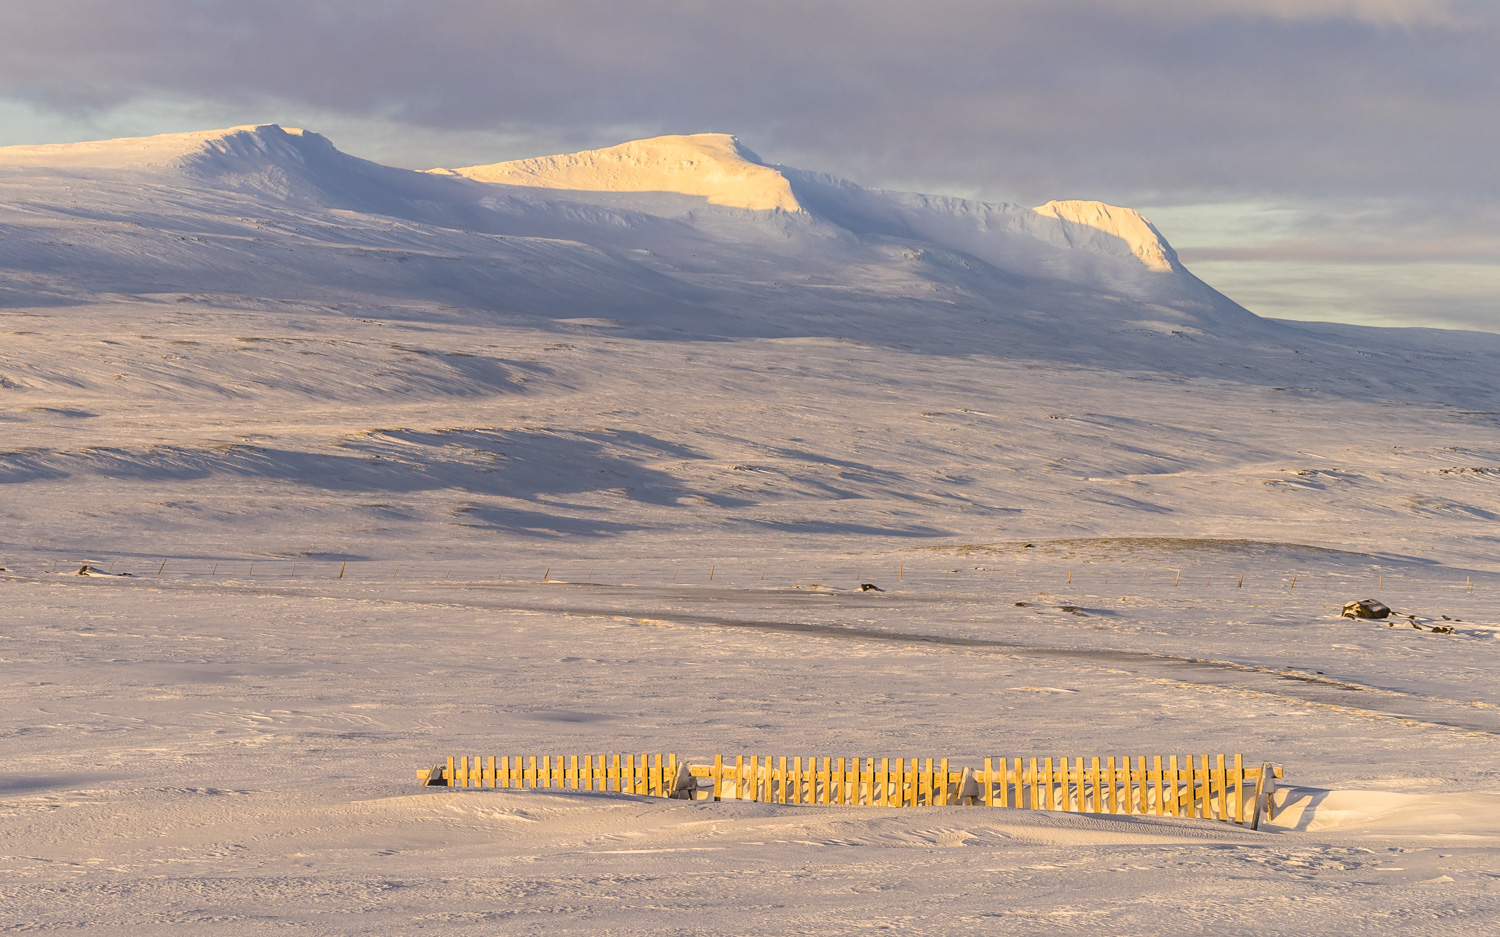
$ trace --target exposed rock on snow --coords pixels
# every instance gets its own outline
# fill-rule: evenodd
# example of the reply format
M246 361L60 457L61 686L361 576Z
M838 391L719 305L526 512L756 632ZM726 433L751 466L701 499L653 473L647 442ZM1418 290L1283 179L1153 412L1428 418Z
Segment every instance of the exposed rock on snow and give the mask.
M1391 613L1390 608L1377 600L1371 599L1364 599L1350 602L1345 605L1341 617L1352 618L1379 619L1387 618Z

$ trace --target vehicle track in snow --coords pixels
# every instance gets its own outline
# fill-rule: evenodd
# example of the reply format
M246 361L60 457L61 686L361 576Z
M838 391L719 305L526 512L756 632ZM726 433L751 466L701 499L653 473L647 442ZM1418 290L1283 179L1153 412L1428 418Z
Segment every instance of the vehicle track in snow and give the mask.
M851 605L838 593L808 593L789 590L645 590L602 585L550 584L545 588L586 588L594 602L574 593L552 601L525 598L483 597L474 593L533 592L538 584L492 585L446 582L443 594L403 588L403 593L354 592L313 587L112 579L65 580L90 585L144 586L164 590L356 601L415 606L436 606L611 619L635 619L691 627L862 642L921 646L1077 663L1190 686L1257 695L1366 716L1500 738L1500 706L1480 701L1464 701L1317 675L1294 669L1277 669L1230 660L1118 648L1051 646L1009 639L936 634L919 631L723 614L671 606L670 602L747 601L770 602L794 611L816 601L819 613L869 611L869 604ZM933 604L922 596L884 596L884 609ZM599 600L612 597L621 599L618 605Z

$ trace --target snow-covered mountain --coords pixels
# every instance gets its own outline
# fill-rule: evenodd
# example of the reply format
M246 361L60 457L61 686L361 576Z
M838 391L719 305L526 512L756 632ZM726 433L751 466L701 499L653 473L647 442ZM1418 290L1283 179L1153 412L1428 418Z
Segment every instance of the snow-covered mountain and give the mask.
M638 330L713 335L879 334L1025 352L1085 350L1094 335L1234 333L1261 323L1187 272L1165 240L1138 212L1094 202L1055 201L1034 209L864 188L829 176L767 165L730 135L714 134L656 138L585 153L422 173L385 167L343 154L317 133L266 126L85 144L0 148L0 181L13 212L25 205L26 216L8 218L3 266L10 302L71 301L94 295L226 294L318 301L339 297L398 304L434 300L487 312L553 318L606 317ZM69 230L67 256L60 258L51 240L61 225ZM1058 343L1058 327L1083 342Z
M71 145L0 148L0 423L0 492L12 542L90 543L151 536L259 551L289 536L282 511L309 521L307 550L490 549L494 538L554 538L574 550L595 537L723 544L737 536L928 538L1142 533L1338 543L1356 526L1363 543L1383 542L1388 522L1411 520L1431 548L1484 553L1478 527L1500 512L1484 480L1500 458L1489 413L1500 409L1494 335L1284 324L1256 317L1193 276L1150 222L1129 208L1061 200L1033 208L872 189L817 173L770 165L727 134L663 137L582 153L447 170L398 170L347 155L313 132L265 126Z

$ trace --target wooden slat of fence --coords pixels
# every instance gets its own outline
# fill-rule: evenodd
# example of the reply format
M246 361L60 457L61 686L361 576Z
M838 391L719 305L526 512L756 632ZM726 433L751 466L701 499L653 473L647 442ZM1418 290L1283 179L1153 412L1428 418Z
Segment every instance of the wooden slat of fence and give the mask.
M1212 801L1210 759L1208 754L1201 754L1199 758L1198 768L1194 771L1195 791L1195 806L1196 810L1193 815L1198 818L1212 818Z
M1194 769L1192 773L1192 799L1190 805L1189 817L1200 818L1205 816L1205 809L1208 805L1207 790L1207 756L1200 756L1194 763Z
M1216 755L1215 782L1217 789L1218 800L1217 819L1229 821L1228 802L1228 782L1226 760L1224 753Z
M1213 755L1207 755L1203 757L1207 763L1206 774L1205 803L1203 817L1209 819L1219 819L1219 796L1222 792L1222 784L1218 783L1221 779L1216 772Z
M1197 818L1197 774L1195 757L1188 753L1185 757L1185 771L1184 816L1191 818Z
M1238 824L1242 822L1243 795L1243 768L1241 756L1237 753L1229 756L1230 762L1228 771L1229 787L1227 794L1229 806L1229 814L1227 818L1230 822Z

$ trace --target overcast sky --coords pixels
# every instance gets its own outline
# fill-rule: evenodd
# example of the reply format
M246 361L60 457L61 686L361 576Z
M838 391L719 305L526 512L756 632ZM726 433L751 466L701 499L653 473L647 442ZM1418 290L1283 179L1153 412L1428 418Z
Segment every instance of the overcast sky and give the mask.
M1500 331L1500 3L1495 0L925 0L921 2L562 0L0 0L0 144L57 142L266 122L316 129L353 154L407 167L453 166L601 146L660 133L731 131L768 160L839 174L861 183L1035 204L1051 198L1094 198L1145 209L1199 275L1261 314L1392 324L1466 325Z

